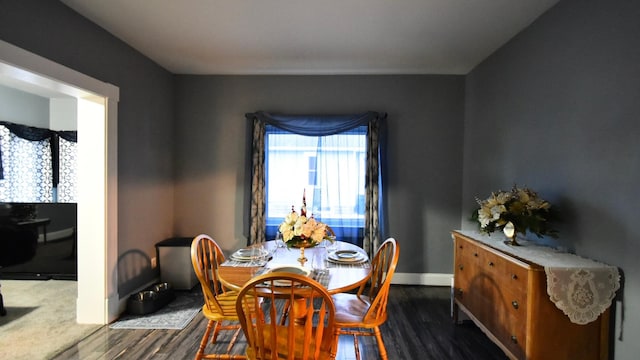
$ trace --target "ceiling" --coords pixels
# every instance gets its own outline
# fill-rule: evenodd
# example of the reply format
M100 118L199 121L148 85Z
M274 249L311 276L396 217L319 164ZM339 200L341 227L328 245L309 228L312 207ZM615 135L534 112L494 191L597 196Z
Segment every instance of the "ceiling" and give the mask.
M230 0L60 0L65 4L133 47L172 73L186 74L465 74L555 4L557 0Z

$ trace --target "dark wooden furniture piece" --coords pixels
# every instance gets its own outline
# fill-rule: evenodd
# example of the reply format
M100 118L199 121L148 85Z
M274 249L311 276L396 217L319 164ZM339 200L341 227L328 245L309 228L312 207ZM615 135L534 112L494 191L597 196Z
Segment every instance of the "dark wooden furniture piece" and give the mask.
M458 311L462 310L472 320L512 359L544 360L549 359L608 359L609 343L609 310L600 315L597 320L584 325L575 324L551 301L547 292L547 281L544 268L538 264L522 259L517 258L458 232L453 232L454 248L454 306L453 317L458 322Z
M33 227L38 234L38 229L41 225L43 229L42 233L43 235L43 243L47 245L47 225L51 224L51 219L47 218L37 218L33 219L22 220L17 223L18 226L25 227Z
M4 217L0 219L0 267L15 265L28 261L35 256L38 238L37 231L17 224L9 218ZM0 316L7 315L2 295L0 292Z

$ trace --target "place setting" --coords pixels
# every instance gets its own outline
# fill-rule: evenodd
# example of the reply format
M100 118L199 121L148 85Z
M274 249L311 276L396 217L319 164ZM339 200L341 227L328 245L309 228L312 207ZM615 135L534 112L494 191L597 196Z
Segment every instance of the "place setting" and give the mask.
M272 259L275 248L273 249L266 248L266 247L262 245L260 246L252 246L239 249L230 255L228 260L223 265L254 267L252 266L263 267L268 261Z
M287 273L305 276L309 277L320 283L326 287L329 281L329 272L327 268L327 259L325 251L318 251L312 256L311 267L302 266L295 264L289 264L281 265L269 268L265 268L258 272L253 276L269 273ZM290 282L283 280L276 280L275 285L278 286L289 286Z
M355 250L336 250L334 251L330 251L327 256L327 261L334 264L339 264L343 265L348 264L359 264L359 265L368 261L368 257L363 253L359 251Z

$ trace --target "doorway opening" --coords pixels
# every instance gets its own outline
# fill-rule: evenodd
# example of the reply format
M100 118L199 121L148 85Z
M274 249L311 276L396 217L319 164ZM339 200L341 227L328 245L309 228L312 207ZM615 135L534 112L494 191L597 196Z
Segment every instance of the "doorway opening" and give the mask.
M0 40L0 81L4 85L50 97L61 95L77 98L78 114L78 157L77 248L78 286L76 319L78 323L91 324L106 324L118 317L119 297L117 290L117 107L120 90L115 86L98 80Z

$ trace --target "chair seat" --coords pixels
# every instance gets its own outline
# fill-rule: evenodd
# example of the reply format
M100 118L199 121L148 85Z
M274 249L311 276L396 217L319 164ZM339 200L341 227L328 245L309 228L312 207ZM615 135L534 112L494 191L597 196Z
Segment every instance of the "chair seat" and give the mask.
M238 293L235 291L229 291L217 295L216 298L220 307L222 311L221 313L214 305L209 306L205 303L202 308L203 314L206 318L216 321L229 320L238 320L235 306Z
M310 343L305 345L304 342L304 327L302 326L294 328L295 334L295 352L294 359L301 359L303 350L307 347L311 352L315 347L315 339L312 339ZM276 332L277 334L277 350L278 352L277 359L288 359L287 351L288 347L286 340L288 338L289 328L286 326L277 326ZM266 326L262 334L264 336L265 340L266 359L271 359L272 354L272 350L270 346L270 341L272 329ZM310 354L310 359L322 360L325 359L331 359L329 351L320 350L319 356L317 358L313 358L313 354ZM247 347L247 355L249 359L256 359L255 350L251 347ZM312 338L316 336L314 330Z
M360 324L364 322L365 316L370 307L371 302L368 296L361 295L359 298L356 294L343 293L339 293L332 296L336 310L336 323L341 327L349 326L349 324Z

